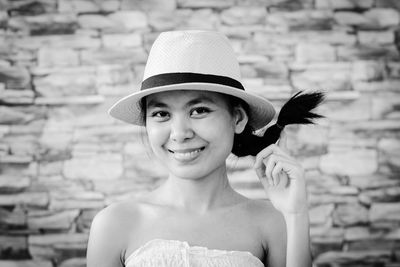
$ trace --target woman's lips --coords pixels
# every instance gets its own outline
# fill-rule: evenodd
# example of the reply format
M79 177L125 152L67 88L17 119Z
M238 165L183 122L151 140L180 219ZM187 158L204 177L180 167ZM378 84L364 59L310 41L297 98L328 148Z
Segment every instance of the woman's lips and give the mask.
M184 162L188 162L193 160L196 159L205 148L206 147L200 147L202 148L186 149L178 149L174 150L168 149L168 150L173 156L177 161Z

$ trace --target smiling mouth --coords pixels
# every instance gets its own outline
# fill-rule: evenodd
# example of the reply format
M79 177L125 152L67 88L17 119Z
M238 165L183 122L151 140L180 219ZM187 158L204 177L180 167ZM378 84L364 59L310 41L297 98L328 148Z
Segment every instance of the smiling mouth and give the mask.
M200 154L200 152L204 150L206 148L204 147L200 147L202 148L194 149L176 150L172 150L168 149L169 152L172 153L174 158L179 161L185 162L193 160L197 158Z

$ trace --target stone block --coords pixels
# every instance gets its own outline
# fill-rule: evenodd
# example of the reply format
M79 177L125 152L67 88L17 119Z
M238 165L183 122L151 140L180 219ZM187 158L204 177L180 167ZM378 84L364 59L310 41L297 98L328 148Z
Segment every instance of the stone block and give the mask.
M385 74L385 66L383 62L379 61L374 61L370 60L372 61L354 61L353 63L352 74L352 80L363 81L379 80L383 79L383 78Z
M34 115L32 114L26 113L21 111L14 108L4 106L0 106L0 124L24 124L34 119Z
M381 28L385 28L393 26L397 26L400 22L400 17L399 12L394 9L388 8L374 8L365 12L364 15L366 18L374 23L376 27Z
M255 33L253 38L245 43L243 47L243 52L254 53L270 57L273 60L280 61L284 61L287 59L293 60L294 54L292 46L293 38L288 38L291 40L283 39L281 35L273 34L268 35L264 34Z
M13 229L20 228L26 226L26 216L25 211L20 207L18 206L11 210L10 211L6 209L0 208L0 228L3 229L10 229L15 228Z
M372 7L374 3L374 0L316 0L315 5L316 8L323 9L367 9Z
M258 24L263 23L265 19L267 14L266 9L260 8L256 6L235 6L228 9L223 10L221 13L221 21L228 25L245 25Z
M30 79L30 75L28 71L25 67L17 66L4 66L0 65L0 83L1 83L5 84L5 88L23 89L29 87Z
M333 12L326 10L316 10L309 9L305 10L302 10L286 12L273 12L269 13L266 17L266 24L274 29L281 29L287 31L327 31L332 29L333 22Z
M113 180L118 178L122 175L123 171L122 166L122 156L119 154L102 154L95 157L87 158L74 158L65 162L64 168L63 172L66 178L71 179L94 179L92 180L101 179Z
M331 45L322 43L318 44L319 43L301 43L296 46L296 52L295 50L296 57L296 61L301 62L316 62L314 61L324 62L335 61L336 57L335 49Z
M103 194L97 192L85 191L74 186L71 186L65 189L60 188L56 190L55 188L51 193L50 201L49 210L54 211L76 210L95 209L101 209L105 206Z
M374 262L388 262L391 256L391 252L386 250L375 250L371 250L361 251L332 251L323 253L316 258L314 262L318 266L325 266L322 264L355 264L359 263L359 266L366 266L362 264Z
M100 48L102 49L82 51L81 56L81 63L87 65L103 65L122 64L126 65L132 63L136 64L141 63L145 63L147 59L147 53L141 48L130 49L126 48Z
M378 190L383 187L390 187L394 186L395 187L400 185L400 181L399 181L395 179L391 179L382 174L375 174L373 175L351 176L349 181L351 185L353 185L359 188L364 191L364 190L369 189L378 189Z
M337 47L337 59L340 61L351 61L359 59L363 59L368 60L368 59L375 60L386 60L391 61L399 59L399 53L394 45L387 45L383 46L379 45L368 44L368 45L344 46Z
M400 10L400 3L398 1L394 0L376 0L376 6L382 8L393 8L399 10Z
M148 20L149 26L158 32L176 29L180 26L185 24L189 19L190 21L193 11L188 9L181 9L183 10L167 11L161 10L159 11L155 10L148 14Z
M325 225L329 220L334 209L334 205L332 204L325 204L327 205L322 205L314 207L309 209L310 223L312 225Z
M111 48L125 47L129 48L130 47L138 47L142 45L142 39L140 34L135 33L133 34L106 34L102 35L102 40L104 47L113 47Z
M91 105L100 104L104 102L104 97L99 95L91 95L87 96L70 96L48 97L39 97L35 98L35 102L34 100L35 105L45 105L49 106L53 105L57 106L64 105Z
M346 11L339 11L334 13L334 18L336 22L340 25L357 26L362 26L366 27L367 24L368 26L370 22L371 21L367 18L362 14L354 12Z
M385 163L397 168L400 168L400 142L398 139L390 138L383 138L379 140L378 145L378 149L380 152L381 158L381 162Z
M379 92L383 91L390 92L398 92L400 88L400 81L398 80L384 80L382 81L375 81L365 82L361 81L359 82L357 81L353 82L353 89L358 91L375 92Z
M387 62L387 68L388 74L390 78L394 78L399 79L400 77L400 62Z
M329 153L325 155L321 156L320 167L323 173L342 175L368 175L372 174L377 171L378 166L377 159L377 151L373 149L355 149L347 151L346 153L341 152Z
M219 13L217 13L211 9L200 9L198 10L194 10L187 20L182 20L182 24L178 25L178 29L194 29L215 30L220 24L220 18L218 14Z
M177 6L176 0L144 0L146 1L140 0L122 0L121 3L121 10L135 10L152 11L148 13L150 13L157 10L164 12L175 10Z
M360 44L364 45L375 44L382 45L393 44L395 39L394 32L392 31L358 31L357 34L358 39Z
M257 75L257 77L260 77L264 79L270 79L287 80L289 76L289 71L288 67L285 63L281 62L273 62L269 61L271 62L263 62L255 63L253 67Z
M27 238L24 236L1 235L0 235L0 258L3 259L10 259L27 258L28 254L27 247ZM2 262L0 259L0 265Z
M88 0L74 0L70 1L64 0L60 0L58 4L58 11L61 13L97 13L102 10L101 9L99 5L100 2Z
M347 122L364 120L368 120L372 118L371 111L371 104L372 100L368 97L362 97L354 101L348 102L342 102L330 103L325 106L325 111L323 112L324 116L325 116L331 120L336 121L342 121ZM334 142L336 140L332 138L330 141ZM337 140L340 141L342 140Z
M323 226L320 226L316 227L311 227L310 230L310 236L313 243L316 242L324 242L328 243L334 242L341 243L343 240L344 235L344 231L343 228L331 227Z
M43 162L39 162L39 177L48 176L58 175L62 173L63 166L63 162L59 161L52 161L48 162L42 161Z
M80 257L82 258L71 258L64 261L60 263L59 267L85 267L87 266L86 262L86 258L84 257Z
M57 72L51 73L43 77L36 77L32 80L35 87L35 89L41 96L46 97L75 96L73 95L91 95L96 94L96 82L95 69L93 68L79 67L81 68L65 69L61 70Z
M327 204L332 204L330 203L336 204L357 203L358 203L358 197L354 196L334 195L325 193L326 194L310 194L308 199L309 204L312 206Z
M372 203L381 202L395 202L400 200L400 187L398 186L390 187L364 191L360 193L359 198L362 202L368 205Z
M336 63L332 63L318 64L314 63L309 65L302 71L297 72L292 72L291 79L293 86L299 90L315 90L334 91L338 91L347 90L351 89L351 64ZM290 67L291 70L295 70L292 65Z
M114 12L120 9L121 3L120 1L116 0L104 0L100 2L97 3L100 5L100 9L105 12Z
M95 216L100 210L96 209L92 209L90 210L83 210L77 220L77 227L79 232L83 232L85 233L89 232L91 225L92 222Z
M138 11L119 11L109 15L108 17L112 22L116 24L117 29L124 31L132 31L137 30L144 29L148 26L148 22L147 17L144 12Z
M73 34L78 27L77 19L75 15L71 13L69 14L58 14L54 13L52 14L44 14L33 16L19 16L10 18L8 22L8 26L12 29L18 31L28 32L32 35L40 35L63 34Z
M16 176L4 175L0 175L0 194L2 193L6 194L22 192L30 186L31 182L29 177Z
M48 230L67 230L71 228L72 224L78 216L80 212L79 210L67 210L59 212L45 211L28 211L27 224L29 229Z
M53 265L51 261L49 259L48 261L42 260L23 260L19 259L17 260L0 260L0 266L5 267L52 267Z
M21 90L7 89L9 90L4 90L0 91L0 99L3 103L8 104L18 104L22 105L27 104L33 104L34 100L35 93L31 90L30 89L26 90Z
M82 35L76 34L75 35L69 34L61 35L37 36L28 36L17 39L14 43L16 47L21 49L36 50L44 47L59 48L84 49L92 49L100 47L101 43L99 39L93 36ZM36 68L32 68L33 73Z
M178 9L179 8L220 8L220 9L224 8L228 8L235 5L235 1L233 0L177 0Z
M97 86L106 85L127 85L126 91L127 93L131 91L133 86L132 84L134 80L134 75L133 70L131 70L129 66L121 64L117 64L113 65L102 65L97 68ZM103 94L106 92L99 88L99 92Z
M350 227L346 228L345 233L345 240L348 241L363 241L380 239L385 238L383 239L388 239L389 235L391 233L384 229L373 229L363 226L357 226L353 227ZM393 234L396 235L395 231Z
M384 221L393 221L397 222L400 221L400 205L397 204L399 203L372 203L369 214L369 220L373 223Z
M11 194L4 195L0 195L0 206L6 206L25 205L29 207L31 207L46 208L49 202L49 198L47 193L43 192L27 192L23 193Z
M38 56L38 64L40 67L71 66L75 66L79 65L79 56L78 52L73 50L74 49L66 48L48 48L47 47L39 49Z
M81 15L78 17L78 21L81 28L88 29L93 29L110 30L118 28L118 23L109 17L103 15L91 14L84 14L86 15Z
M35 235L31 235L28 237L29 251L31 256L35 259L55 259L59 261L62 261L72 256L69 255L74 255L80 257L85 255L86 251L86 247L88 239L88 234L76 233L67 233L63 234L55 234Z
M347 226L360 224L364 224L368 222L368 209L363 206L356 203L351 204L339 205L338 205L334 211L333 214L333 221L334 225L343 226Z
M33 1L35 2L28 1L24 1L12 2L7 5L2 3L8 1L2 1L4 2L0 3L0 8L6 10L10 13L10 16L33 16L42 14L47 13L55 13L57 9L56 8L56 3L52 1L41 0L39 1Z

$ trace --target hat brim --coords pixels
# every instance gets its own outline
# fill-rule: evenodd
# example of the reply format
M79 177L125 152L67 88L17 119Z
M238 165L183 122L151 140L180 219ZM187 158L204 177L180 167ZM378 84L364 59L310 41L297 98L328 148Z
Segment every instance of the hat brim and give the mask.
M258 130L268 124L273 118L275 114L275 111L270 101L254 94L239 89L224 85L209 83L181 83L150 88L145 90L136 92L124 97L115 103L108 111L111 116L124 122L136 125L144 126L141 116L140 100L144 97L155 93L178 90L186 90L205 91L216 92L234 96L246 102L249 106L249 114L250 119L248 123L252 126L254 130Z

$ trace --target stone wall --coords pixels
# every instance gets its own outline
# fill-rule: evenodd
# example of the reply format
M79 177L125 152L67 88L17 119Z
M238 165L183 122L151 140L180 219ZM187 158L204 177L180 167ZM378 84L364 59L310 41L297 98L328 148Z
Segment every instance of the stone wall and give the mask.
M155 187L165 179L165 173L160 165L152 159L141 129L112 120L105 112L114 101L139 86L149 47L160 31L179 29L217 29L229 36L240 61L245 85L249 90L268 98L279 108L286 99L299 89L325 89L328 93L327 102L318 110L327 117L316 126L289 127L289 145L306 169L309 195L312 242L315 266L400 266L400 140L400 62L399 1L393 0L99 0L0 0L0 266L59 266L64 267L83 266L89 227L93 216L105 205L143 193ZM252 198L266 198L248 159L230 158L228 163L232 185L240 192Z

